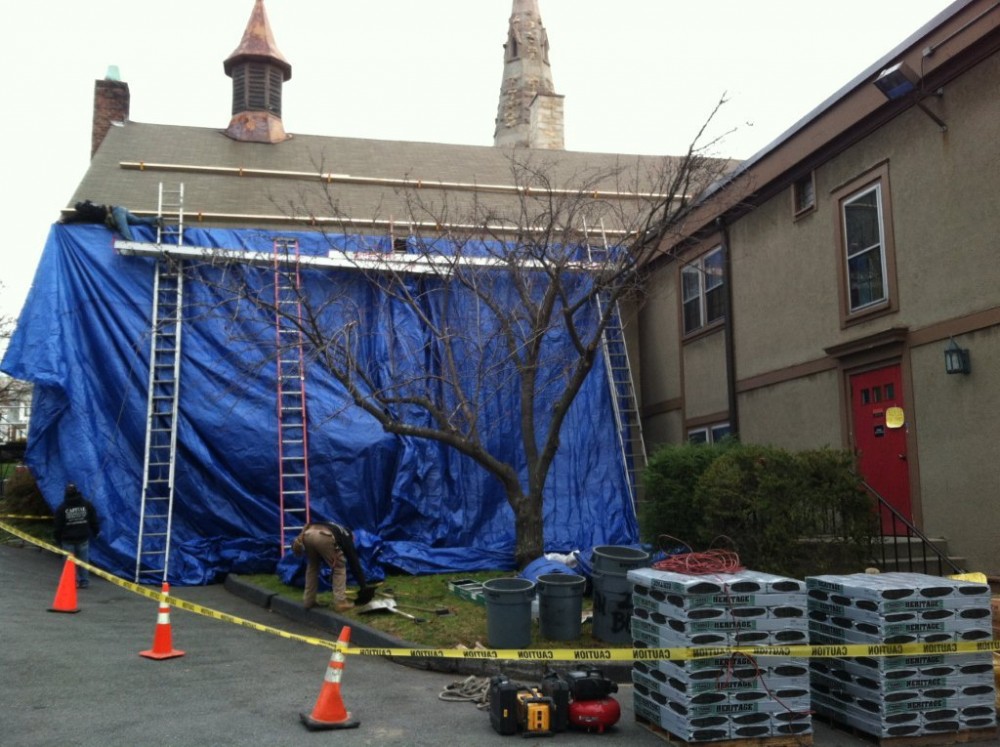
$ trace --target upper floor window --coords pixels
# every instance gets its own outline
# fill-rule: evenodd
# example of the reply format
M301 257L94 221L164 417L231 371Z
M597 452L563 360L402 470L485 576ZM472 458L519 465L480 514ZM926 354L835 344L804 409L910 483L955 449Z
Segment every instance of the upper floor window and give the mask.
M895 308L894 287L894 251L892 237L887 164L837 191L839 246L842 288L842 319L844 324Z
M856 195L843 201L842 216L844 227L849 308L852 313L870 306L884 302L888 295L885 261L881 184L876 184Z
M816 201L814 173L810 172L809 174L795 181L792 186L793 206L793 213L796 218L814 210L816 206Z
M684 327L685 334L693 332L722 319L724 315L725 300L723 295L724 267L722 248L718 247L683 267L681 271Z

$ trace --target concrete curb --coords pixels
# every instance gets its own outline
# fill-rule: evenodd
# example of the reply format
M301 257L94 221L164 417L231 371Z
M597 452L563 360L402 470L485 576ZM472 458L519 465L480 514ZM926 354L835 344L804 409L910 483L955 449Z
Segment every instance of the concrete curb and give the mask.
M293 621L325 631L336 637L345 625L351 626L351 645L378 648L430 648L425 645L401 640L351 618L347 618L327 608L319 607L307 610L297 601L254 585L233 574L227 574L224 583L225 589L233 594ZM548 671L564 672L585 667L596 667L615 683L631 683L631 666L618 662L605 664L560 662L547 663L542 662L501 661L481 659L458 659L435 657L418 658L389 656L385 658L411 668L470 676L484 677L502 673L510 677L536 682Z

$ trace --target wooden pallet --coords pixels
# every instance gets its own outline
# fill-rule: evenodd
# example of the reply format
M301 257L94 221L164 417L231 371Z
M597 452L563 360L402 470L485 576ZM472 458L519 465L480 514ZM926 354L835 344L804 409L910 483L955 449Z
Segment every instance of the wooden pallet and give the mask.
M822 722L838 730L866 740L877 747L942 747L947 745L973 743L981 742L985 744L997 742L998 732L997 727L982 729L977 729L918 736L888 737L879 737L852 726L836 721L825 715L813 714L813 720Z
M754 738L740 738L707 742L703 741L695 742L690 742L676 736L659 726L639 716L635 716L636 722L668 743L685 747L810 747L813 743L813 734L808 734Z

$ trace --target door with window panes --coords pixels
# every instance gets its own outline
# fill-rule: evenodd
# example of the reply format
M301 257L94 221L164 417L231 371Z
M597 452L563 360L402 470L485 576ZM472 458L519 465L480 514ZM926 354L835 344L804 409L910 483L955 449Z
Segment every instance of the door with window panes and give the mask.
M853 375L850 379L852 406L854 444L860 471L865 480L892 506L907 520L912 521L912 513L906 440L907 427L902 393L900 365L895 365ZM883 531L891 530L891 524L883 518Z

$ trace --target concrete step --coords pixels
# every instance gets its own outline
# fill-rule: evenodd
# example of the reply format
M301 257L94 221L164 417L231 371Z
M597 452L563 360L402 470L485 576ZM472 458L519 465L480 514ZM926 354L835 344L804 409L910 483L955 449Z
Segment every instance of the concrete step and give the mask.
M931 550L925 547L923 541L916 537L883 537L881 549L877 545L873 548L872 565L884 572L909 571L939 575L939 557ZM966 561L964 557L949 554L947 538L927 538L946 558L960 568L966 568ZM940 575L951 575L954 571L951 566L941 561L942 565Z

